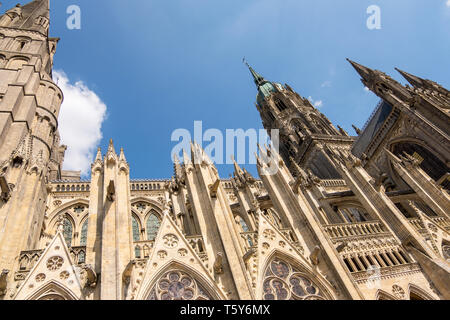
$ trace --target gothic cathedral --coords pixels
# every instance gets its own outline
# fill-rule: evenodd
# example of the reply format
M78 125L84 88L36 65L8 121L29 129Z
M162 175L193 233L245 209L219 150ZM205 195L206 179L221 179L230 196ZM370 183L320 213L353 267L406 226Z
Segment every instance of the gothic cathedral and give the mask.
M249 66L258 91L256 105L266 129L280 129L280 152L269 147L261 148L257 164L259 179L235 163L234 175L227 179L220 178L214 165L198 144L192 143L190 153L200 155L201 161L195 161L185 153L182 162L175 160L173 177L163 180L134 180L129 178L130 166L122 149L117 153L112 142L104 154L99 149L92 165L90 181L81 181L79 173L61 170L66 147L60 144L57 119L64 95L52 79L52 67L58 39L49 37L49 0L37 0L9 9L0 20L0 300L57 299L90 300L102 299L119 300L199 300L203 299L290 300L332 299L337 300L427 300L450 299L450 176L450 140L449 136L450 92L438 84L398 70L411 85L404 86L384 73L349 61L361 77L363 84L381 99L363 129L353 127L358 135L352 136L340 127L336 127L306 99L297 94L290 86L268 81ZM275 174L267 174L269 164L279 166ZM270 156L276 163L262 161Z

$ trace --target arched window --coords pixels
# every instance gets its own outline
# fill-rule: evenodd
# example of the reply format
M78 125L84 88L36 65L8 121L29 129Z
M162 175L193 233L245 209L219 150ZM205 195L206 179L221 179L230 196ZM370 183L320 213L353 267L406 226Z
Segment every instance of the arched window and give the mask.
M279 110L280 112L286 109L287 109L287 108L283 101L282 101L278 99L277 99L273 102L275 102L275 104Z
M212 300L211 296L207 292L197 281L188 274L179 270L172 270L163 275L153 287L147 300Z
M140 231L139 224L135 217L133 215L132 218L132 225L133 241L139 241L140 239Z
M141 250L139 246L137 244L135 247L135 258L139 259L140 257L141 259Z
M87 237L88 223L88 219L86 219L82 226L81 231L80 242L80 246L86 246L87 242Z
M18 57L19 58L14 58L10 59L8 65L8 69L21 69L24 64L28 63L28 61L26 58Z
M67 245L69 246L73 245L72 244L73 226L69 218L65 217L63 221L63 235Z
M148 240L155 240L158 230L160 226L160 221L158 217L156 216L154 212L152 212L148 218L146 223L147 239Z
M263 283L263 300L322 300L326 299L324 294L318 286L312 281L310 277L306 275L288 263L275 257L270 263L266 269L265 274L265 279Z

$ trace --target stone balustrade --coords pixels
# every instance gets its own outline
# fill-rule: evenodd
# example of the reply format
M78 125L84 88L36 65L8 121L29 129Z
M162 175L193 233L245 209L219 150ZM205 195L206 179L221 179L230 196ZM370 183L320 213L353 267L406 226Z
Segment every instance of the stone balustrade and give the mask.
M384 235L388 234L380 221L369 221L367 222L351 223L333 224L324 226L325 230L332 239L355 237L364 236L373 236Z

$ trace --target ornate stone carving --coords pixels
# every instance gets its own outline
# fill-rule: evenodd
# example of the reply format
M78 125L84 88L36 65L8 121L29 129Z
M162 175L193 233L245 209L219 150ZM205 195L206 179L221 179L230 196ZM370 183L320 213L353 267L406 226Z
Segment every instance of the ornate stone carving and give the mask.
M55 271L61 268L64 261L62 257L58 256L53 256L47 260L47 264L46 265L48 270L53 271Z
M163 241L164 245L168 248L175 248L178 244L178 239L176 235L172 234L168 234L163 237Z

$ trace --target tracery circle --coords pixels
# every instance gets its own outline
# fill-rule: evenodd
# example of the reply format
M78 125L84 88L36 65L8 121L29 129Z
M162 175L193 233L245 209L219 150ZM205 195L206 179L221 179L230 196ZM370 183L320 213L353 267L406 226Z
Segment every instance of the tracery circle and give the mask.
M62 271L59 276L61 280L66 280L69 276L70 275L69 272L65 271Z
M61 268L63 264L64 261L62 257L58 256L53 256L47 260L47 264L46 265L49 271L55 271Z
M176 235L172 234L168 234L163 237L163 241L164 245L168 248L175 248L178 244L178 239Z
M265 229L263 232L263 236L267 239L272 240L275 238L275 233L274 231L269 229Z
M263 300L324 300L323 294L319 288L309 277L298 270L288 263L279 259L274 259L267 268L265 272L265 279L263 283Z
M150 294L149 299L154 300L206 300L211 299L201 288L193 278L189 275L183 272L178 270L174 270L166 273L156 284L154 288Z
M37 283L38 282L41 282L45 280L46 276L44 273L39 273L41 274L36 275L35 279Z

